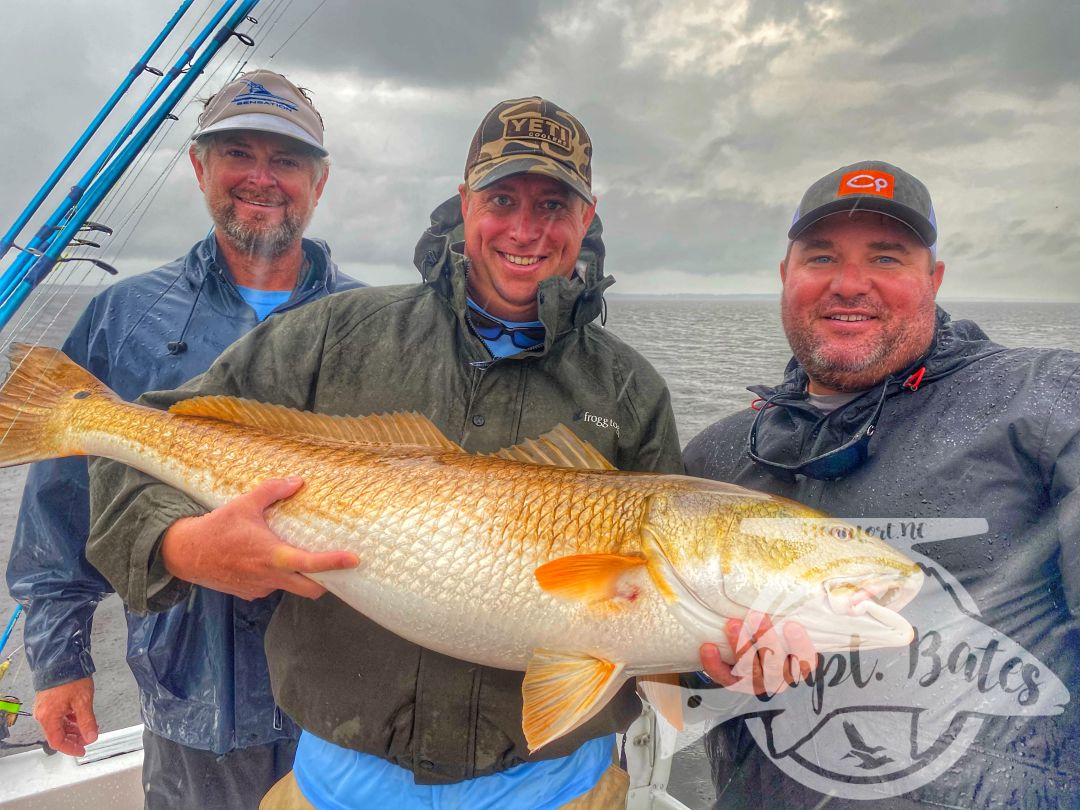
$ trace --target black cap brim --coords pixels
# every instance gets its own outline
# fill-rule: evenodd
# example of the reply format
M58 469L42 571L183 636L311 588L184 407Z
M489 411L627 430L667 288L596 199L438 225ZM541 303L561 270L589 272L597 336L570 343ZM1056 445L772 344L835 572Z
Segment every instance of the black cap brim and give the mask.
M937 228L923 215L911 208L893 200L877 196L867 195L849 195L824 204L801 216L793 223L788 233L789 240L795 240L809 227L824 218L839 213L867 210L883 214L899 221L908 226L922 241L928 248L937 242Z

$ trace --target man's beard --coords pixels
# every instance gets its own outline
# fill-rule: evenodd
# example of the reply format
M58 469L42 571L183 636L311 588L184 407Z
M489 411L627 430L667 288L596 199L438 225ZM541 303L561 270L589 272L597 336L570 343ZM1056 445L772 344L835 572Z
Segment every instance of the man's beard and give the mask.
M929 299L913 317L898 321L889 319L876 339L857 354L849 352L845 356L833 351L827 351L827 343L814 335L812 325L817 316L790 312L782 301L782 317L784 329L793 354L813 381L835 391L856 392L873 387L890 375L908 366L927 351L932 340L936 307L933 299ZM858 301L849 305L872 311L880 317L879 308L868 306L867 302Z
M227 197L223 200L210 206L210 213L215 224L236 250L247 255L260 258L276 258L284 254L301 238L310 218L302 218L292 213L286 207L281 225L273 226L260 222L246 222L239 219L236 214L236 208L231 198Z

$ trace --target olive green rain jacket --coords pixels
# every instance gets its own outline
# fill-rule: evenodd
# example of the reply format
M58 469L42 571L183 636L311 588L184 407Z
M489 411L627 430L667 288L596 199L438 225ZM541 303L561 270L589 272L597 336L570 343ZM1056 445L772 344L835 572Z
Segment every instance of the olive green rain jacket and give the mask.
M543 347L495 361L467 324L460 202L456 196L439 207L415 251L422 284L370 288L339 294L264 323L228 349L206 373L176 391L147 394L142 401L161 408L195 395L236 395L307 410L346 415L418 410L467 451L490 452L542 434L562 422L623 470L682 472L680 449L666 384L644 358L594 322L603 308L603 247L597 218L586 237L575 277L545 279L538 291L539 318L548 330ZM589 739L625 728L641 711L630 685L589 722L530 757L521 729L521 672L492 669L439 655L395 636L329 594L315 601L285 594L268 629L266 647L275 697L282 708L304 728L333 743L379 756L413 772L418 783L452 782L500 771L530 759L564 756ZM167 575L158 551L162 534L177 519L206 511L185 495L115 462L97 460L92 467L92 530L86 553L135 612L162 610L184 599L191 586Z

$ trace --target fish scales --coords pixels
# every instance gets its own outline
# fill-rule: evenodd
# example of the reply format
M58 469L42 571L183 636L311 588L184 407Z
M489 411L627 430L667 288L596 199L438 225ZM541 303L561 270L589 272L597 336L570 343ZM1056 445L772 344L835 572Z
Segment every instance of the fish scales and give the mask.
M293 544L314 552L344 548L355 551L363 562L361 573L347 588L347 600L381 623L407 622L418 629L412 639L449 653L465 647L482 663L505 668L524 668L537 637L530 628L538 599L557 615L540 640L551 645L565 640L567 630L579 632L580 644L585 650L614 639L628 643L641 632L640 615L614 618L611 628L597 628L594 609L537 592L533 570L553 558L580 553L639 553L634 538L649 496L664 489L658 476L620 479L609 474L530 466L507 460L385 446L371 452L333 442L271 435L251 428L155 411L104 403L83 426L89 431L86 451L131 463L183 490L213 509L269 478L298 474L306 483L298 495L268 510L268 523ZM691 653L699 643L673 621L658 599L652 616L659 626L655 641L666 648L674 637ZM482 650L497 635L504 635L508 618L523 625L510 647L495 653ZM325 575L329 588L340 593L339 573ZM116 431L118 406L124 408L124 431ZM571 502L575 508L559 512L558 505ZM598 488L596 478L612 480ZM430 584L417 595L418 583Z
M65 455L101 455L129 464L187 493L208 508L217 508L271 477L300 476L305 484L294 496L267 509L268 524L285 541L311 551L350 550L361 560L358 568L310 575L350 605L405 639L451 656L504 669L525 670L523 729L533 751L586 721L630 676L696 670L700 643L715 641L728 662L734 659L725 639L727 619L744 617L751 608L801 622L819 652L908 644L913 628L896 611L914 597L923 581L918 566L879 540L847 526L839 543L821 514L793 502L717 482L675 476L550 466L544 459L580 459L591 468L601 466L603 457L563 427L495 457L464 453L417 414L340 419L222 397L184 401L167 413L126 403L56 350L17 346L12 353L13 370L0 392L0 463L5 466Z

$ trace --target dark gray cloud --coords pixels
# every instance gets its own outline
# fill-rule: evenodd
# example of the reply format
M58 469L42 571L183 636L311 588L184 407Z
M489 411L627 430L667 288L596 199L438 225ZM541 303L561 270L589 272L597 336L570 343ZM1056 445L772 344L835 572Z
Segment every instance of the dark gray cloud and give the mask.
M579 114L594 139L596 184L611 262L622 291L654 289L656 277L678 290L773 292L790 212L807 184L835 167L869 156L893 161L926 180L936 199L948 272L944 295L1080 298L1080 252L1074 234L1080 211L1080 158L1072 146L1080 132L1080 72L1073 38L1080 6L1047 2L1005 3L956 0L917 7L884 0L714 2L710 0L510 3L470 1L437 10L429 4L329 0L300 28L316 4L291 4L279 20L263 8L246 66L276 68L312 89L326 121L334 168L310 232L327 238L339 262L370 279L410 281L412 248L432 208L456 190L469 138L483 113L497 100L539 92ZM104 0L91 5L20 4L9 20L22 35L0 54L9 108L19 111L0 120L0 143L11 158L0 165L0 216L9 221L172 10ZM163 185L136 231L128 236L120 264L129 272L181 253L210 226L185 158ZM185 142L197 110L188 106L124 203L131 206ZM240 65L242 47L200 80L207 95ZM1037 289L1019 268L1040 267Z
M1080 50L1076 46L1080 31L1080 4L1055 0L1032 0L1022 3L996 2L946 3L937 8L926 7L913 17L918 27L883 56L883 65L919 65L950 73L963 72L990 86L1038 95L1046 95L1067 84L1075 84L1080 73Z
M458 87L469 84L494 82L498 76L529 62L537 70L543 65L532 60L530 47L535 31L546 29L545 15L558 15L566 4L555 2L464 0L438 7L425 0L366 0L361 7L351 0L331 0L319 11L320 21L302 29L291 43L297 65L320 70L355 72L371 79L438 87Z

